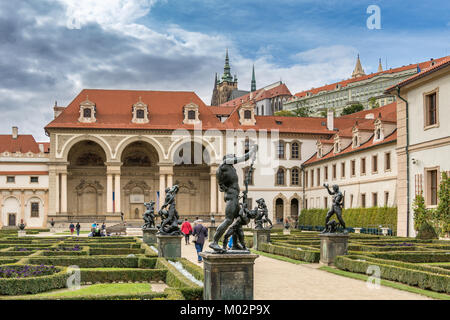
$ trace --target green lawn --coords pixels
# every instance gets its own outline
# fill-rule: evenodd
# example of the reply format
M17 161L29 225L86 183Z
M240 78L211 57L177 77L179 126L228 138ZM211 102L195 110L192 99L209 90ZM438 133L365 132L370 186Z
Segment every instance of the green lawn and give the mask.
M77 290L70 290L66 289L62 291L61 290L57 291L43 293L35 295L35 297L41 296L50 297L74 297L88 295L103 295L130 294L134 294L151 293L151 285L148 283L119 283L115 284L96 284L82 287Z
M435 299L446 300L450 300L450 295L445 294L423 289L416 287L410 286L400 283L393 281L385 280L381 279L380 283L381 285L409 292L419 294ZM369 276L362 274L354 273L334 268L327 266L323 266L318 269L325 271L338 275L344 276L350 278L366 281Z

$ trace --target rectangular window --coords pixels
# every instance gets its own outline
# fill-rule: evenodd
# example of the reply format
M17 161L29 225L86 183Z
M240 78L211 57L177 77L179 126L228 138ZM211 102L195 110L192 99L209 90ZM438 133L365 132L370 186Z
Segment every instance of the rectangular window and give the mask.
M391 169L391 153L389 152L387 153L385 153L385 171L390 171Z
M355 176L356 174L356 160L351 160L351 176Z
M351 194L350 197L350 209L353 205L353 194Z
M295 142L291 144L291 158L294 159L299 159L299 144L296 142Z
M305 173L304 180L305 178L304 185L306 187L308 187L308 171L305 171Z
M366 173L366 158L362 158L361 161L361 175L365 175Z
M252 198L247 198L247 207L248 209L252 209L253 203L251 202L253 202Z
M345 162L342 162L341 165L341 178L345 178Z
M337 169L336 164L333 164L332 167L332 179L336 179L337 175Z
M375 156L372 156L372 173L377 173L378 171L378 159L377 155L373 155Z
M249 169L248 167L244 169L244 179L248 179L247 178L249 172ZM251 185L255 184L253 182L253 171L251 175L250 175L248 184Z
M426 204L432 206L433 206L437 205L437 201L438 179L438 170L436 169L430 169L432 170L427 170L427 181Z
M328 166L325 166L324 169L324 180L327 181L328 179Z
M425 95L425 126L431 126L437 124L437 115L436 96L436 92L427 95Z
M7 176L7 183L15 183L15 176Z
M317 174L316 172L317 176L316 178L317 182L317 186L320 186L320 168L317 168Z
M299 185L299 170L297 168L293 168L295 169L292 169L291 174L291 184L294 185Z
M284 159L285 157L285 145L283 141L279 141L278 144L278 158L280 159Z
M31 176L33 177L30 177L30 183L38 183L39 181L39 177L35 176Z
M305 209L308 209L308 199L305 199Z
M389 202L389 192L387 191L385 191L384 206L387 207Z
M314 170L313 168L310 172L311 176L310 178L311 186L312 188L314 185Z
M31 202L31 217L39 217L39 202Z
M324 199L324 208L328 208L328 197L325 196Z
M362 195L361 193L361 207L364 208L366 207L366 196L364 192Z
M373 207L377 207L378 205L378 195L375 191L375 193L372 193L372 205Z

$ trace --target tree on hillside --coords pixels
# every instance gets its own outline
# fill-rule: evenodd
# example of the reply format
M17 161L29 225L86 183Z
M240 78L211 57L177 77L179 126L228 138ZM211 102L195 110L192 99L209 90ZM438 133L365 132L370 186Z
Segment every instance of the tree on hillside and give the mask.
M282 110L275 112L274 115L277 116L278 116L295 117L296 115L295 113L290 110Z
M368 101L369 101L369 105L371 108L372 109L378 108L380 106L375 97L370 97Z
M347 115L352 114L356 112L362 111L364 108L362 104L353 104L351 105L346 107L342 110L341 115Z

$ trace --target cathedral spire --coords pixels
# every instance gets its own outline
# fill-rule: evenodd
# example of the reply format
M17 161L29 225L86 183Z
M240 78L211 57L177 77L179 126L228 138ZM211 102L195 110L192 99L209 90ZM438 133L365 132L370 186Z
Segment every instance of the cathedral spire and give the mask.
M354 70L352 74L352 78L360 77L365 75L365 73L361 65L360 59L358 53L356 64Z
M231 69L229 63L228 49L226 49L226 53L224 69L224 73L221 80L231 82L233 81L233 78L231 74L230 69Z
M218 87L217 86L217 82L218 82L217 76L217 72L215 73L214 88Z
M252 73L251 88L251 92L256 91L256 86L255 71L254 66L253 64Z
M381 62L381 58L379 58L379 64L377 72L382 72L383 70Z

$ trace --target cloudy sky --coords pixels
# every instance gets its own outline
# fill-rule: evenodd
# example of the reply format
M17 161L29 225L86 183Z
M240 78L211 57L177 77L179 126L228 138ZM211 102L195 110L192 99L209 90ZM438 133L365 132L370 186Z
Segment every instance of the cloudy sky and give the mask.
M450 1L426 1L276 0L80 0L0 0L0 108L2 117L0 134L9 134L13 125L19 126L19 133L32 133L37 140L48 140L42 128L52 120L53 104L65 106L84 88L160 90L194 90L206 103L210 103L215 71L222 74L225 50L229 49L232 73L237 74L240 89L249 90L252 64L255 64L258 88L282 79L293 93L316 86L348 78L353 70L356 54L360 54L365 73L377 71L378 59L382 58L383 66L395 67L439 57L450 55ZM370 4L380 7L381 29L369 29L366 22L373 12L366 12Z

